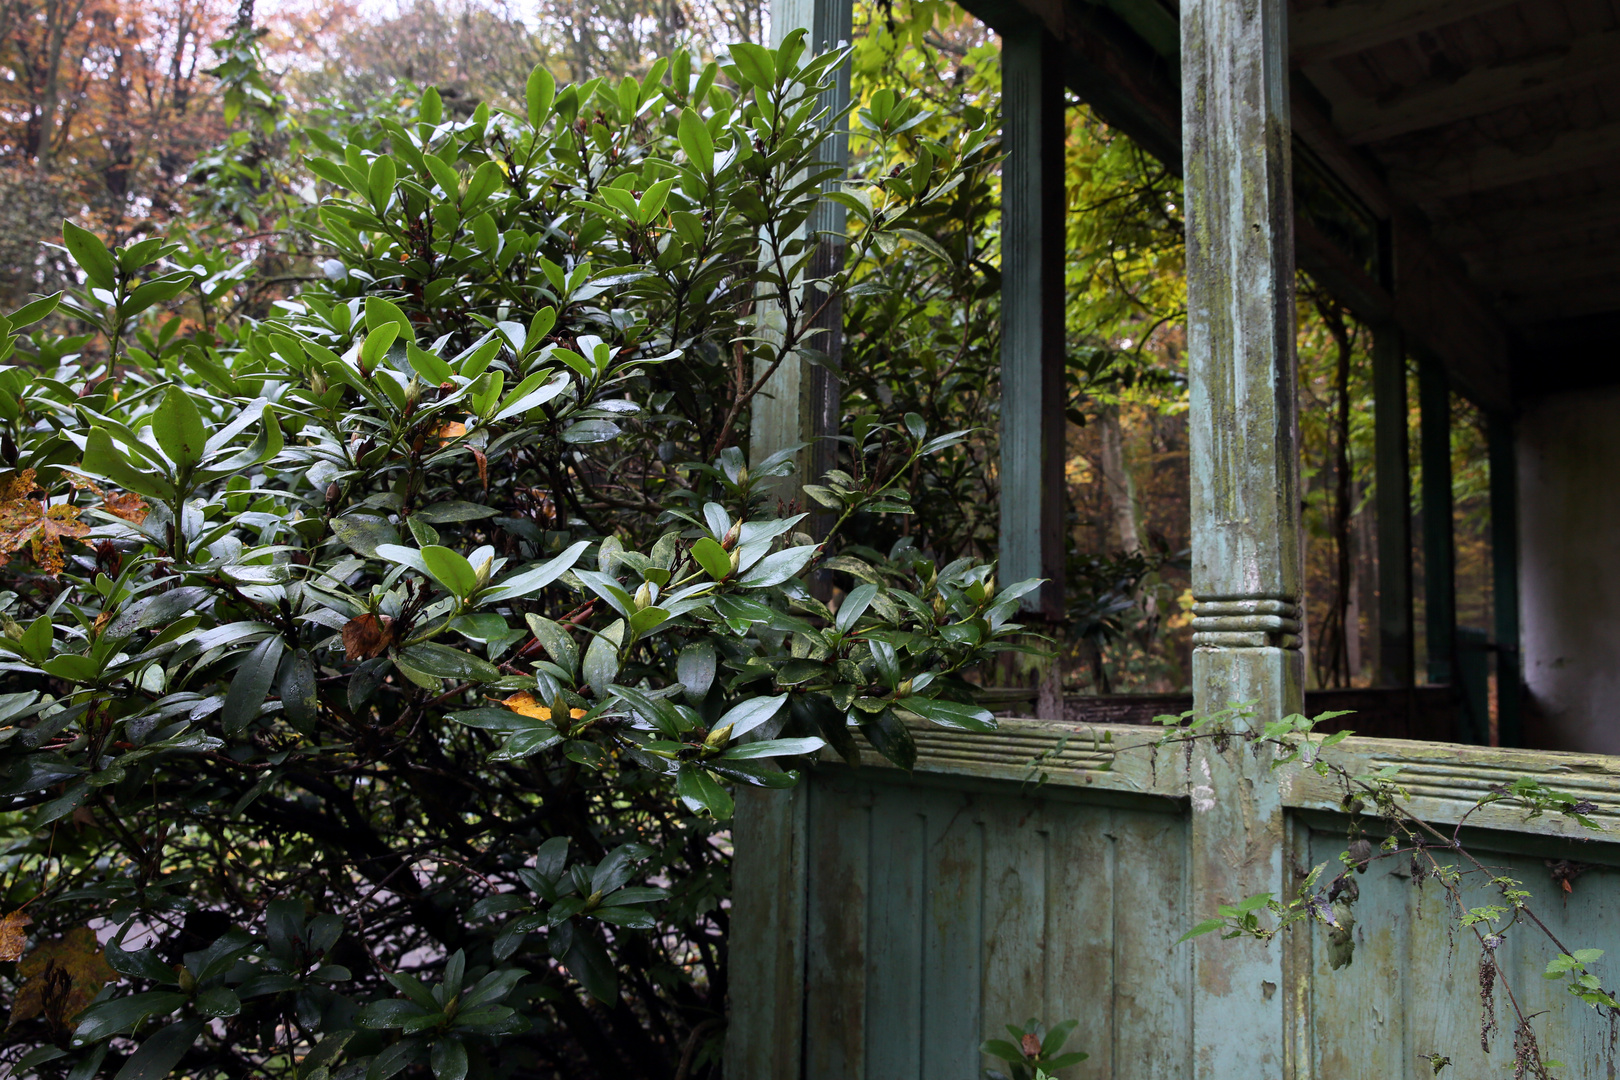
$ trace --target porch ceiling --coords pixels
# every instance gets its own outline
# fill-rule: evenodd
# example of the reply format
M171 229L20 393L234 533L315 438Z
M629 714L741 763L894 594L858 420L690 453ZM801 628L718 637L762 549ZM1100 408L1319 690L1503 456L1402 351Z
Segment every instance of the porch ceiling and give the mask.
M1565 375L1554 382L1589 382L1604 375L1581 358L1547 355L1550 347L1562 352L1582 326L1589 337L1595 320L1620 325L1620 86L1620 4L1613 0L1292 0L1291 57L1297 72L1323 97L1330 123L1345 143L1371 158L1398 202L1420 213L1436 243L1459 260L1470 282L1485 294L1512 331L1519 359L1515 382L1530 390L1539 381L1535 368L1552 362Z
M1399 321L1411 341L1442 358L1459 388L1488 408L1510 411L1529 393L1620 381L1613 345L1592 349L1620 334L1620 0L1290 0L1297 177L1301 221L1297 242L1298 261L1368 321ZM995 28L1024 17L1040 19L1066 46L1068 84L1104 117L1179 168L1180 123L1177 0L966 0L967 7Z

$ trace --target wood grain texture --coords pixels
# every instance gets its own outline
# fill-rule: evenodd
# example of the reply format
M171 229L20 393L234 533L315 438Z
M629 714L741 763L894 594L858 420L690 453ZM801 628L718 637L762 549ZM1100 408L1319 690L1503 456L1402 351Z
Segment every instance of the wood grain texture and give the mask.
M1064 104L1061 49L1056 38L1038 22L1026 19L1006 28L1003 39L1003 199L1001 250L1002 281L1000 499L1000 576L1006 583L1044 577L1046 584L1024 598L1025 607L1053 619L1062 617L1065 538L1063 529L1065 404L1064 271Z
M1387 323L1374 329L1373 374L1375 401L1375 447L1378 586L1379 590L1377 680L1382 687L1406 687L1414 682L1414 632L1407 391L1406 359L1399 329Z

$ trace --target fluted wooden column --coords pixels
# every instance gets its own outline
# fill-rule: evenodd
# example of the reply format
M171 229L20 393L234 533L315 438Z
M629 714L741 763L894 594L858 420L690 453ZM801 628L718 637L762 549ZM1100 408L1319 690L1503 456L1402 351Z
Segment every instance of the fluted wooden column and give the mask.
M1183 156L1186 182L1194 620L1193 693L1200 712L1251 702L1255 726L1302 709L1301 597L1296 401L1294 270L1285 0L1182 0ZM1212 916L1219 904L1288 889L1288 848L1277 778L1251 753L1199 744L1188 780L1192 820L1190 921ZM1289 988L1283 948L1210 935L1195 940L1193 1002L1194 1076L1202 1080L1282 1080L1289 1067Z

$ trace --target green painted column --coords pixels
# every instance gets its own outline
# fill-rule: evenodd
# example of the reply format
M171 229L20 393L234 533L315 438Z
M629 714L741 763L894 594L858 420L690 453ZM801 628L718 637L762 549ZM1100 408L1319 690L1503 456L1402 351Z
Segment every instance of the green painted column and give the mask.
M1432 684L1453 683L1456 637L1453 513L1451 462L1451 413L1449 380L1439 362L1425 355L1419 365L1421 504L1424 552L1425 636L1427 651L1427 681Z
M1285 0L1183 0L1181 7L1182 110L1186 197L1194 622L1193 686L1196 708L1203 712L1251 702L1253 726L1302 710L1301 588L1290 134ZM1191 810L1189 923L1253 894L1290 892L1290 853L1278 782L1265 761L1234 746L1223 753L1210 743L1199 743L1187 781ZM1285 949L1209 935L1193 941L1192 1045L1195 1080L1280 1080L1290 1074L1290 1004L1295 998Z
M1493 413L1488 421L1494 625L1497 665L1498 734L1501 746L1523 746L1522 713L1522 673L1518 577L1518 524L1517 469L1514 426L1511 417Z
M1378 685L1389 687L1409 687L1414 682L1414 625L1411 548L1411 505L1406 368L1404 351L1398 328L1391 324L1374 330L1373 359L1375 406L1375 450L1379 617Z
M836 463L837 444L827 437L837 434L840 425L843 318L841 297L834 295L812 322L819 330L807 343L819 363L802 354L780 365L751 406L750 456L757 461L788 445L803 444L795 477L781 485L782 498L792 500L803 483L814 482ZM811 52L821 52L852 39L852 0L777 0L772 6L772 46L776 47L791 29L808 28ZM836 274L844 264L845 209L831 200L819 203L805 228L827 235L816 247L805 274L815 280ZM848 65L840 70L836 87L822 96L821 103L833 117L842 117L850 96ZM823 149L822 160L843 165L848 159L848 120L841 120ZM831 515L812 506L812 530L821 533L831 526Z
M1053 621L1063 616L1064 537L1064 252L1065 236L1064 163L1065 133L1061 50L1056 40L1040 25L1032 22L1003 28L1002 51L1003 94L1002 325L1000 564L997 577L1008 583L1041 576L1048 584L1025 598L1026 605Z

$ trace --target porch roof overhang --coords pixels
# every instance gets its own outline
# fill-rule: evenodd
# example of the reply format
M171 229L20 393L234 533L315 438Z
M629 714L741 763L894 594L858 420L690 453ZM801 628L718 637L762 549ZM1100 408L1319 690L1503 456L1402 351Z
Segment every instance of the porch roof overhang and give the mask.
M1611 0L1290 0L1289 46L1292 77L1297 262L1362 319L1376 325L1398 324L1410 346L1440 360L1458 390L1490 411L1508 413L1536 394L1620 382L1614 342L1620 335L1620 11ZM1065 82L1106 120L1179 171L1181 143L1179 29L1174 0L966 0L965 7L996 29L1034 18L1065 47Z

